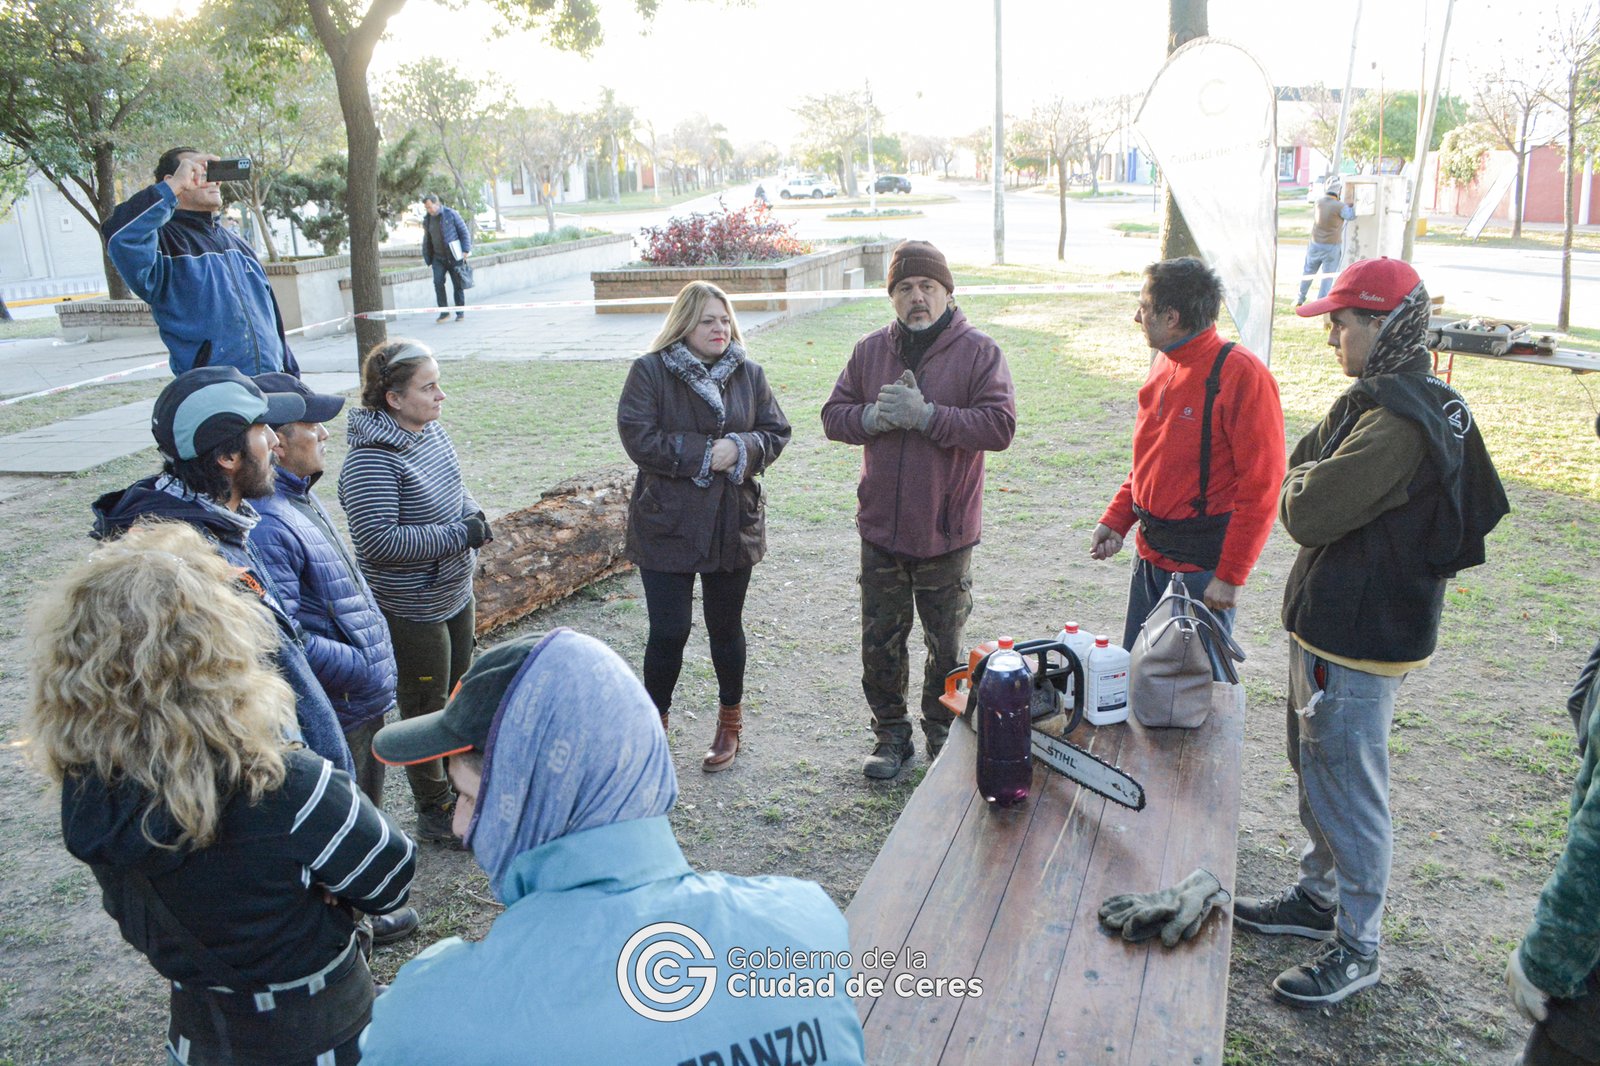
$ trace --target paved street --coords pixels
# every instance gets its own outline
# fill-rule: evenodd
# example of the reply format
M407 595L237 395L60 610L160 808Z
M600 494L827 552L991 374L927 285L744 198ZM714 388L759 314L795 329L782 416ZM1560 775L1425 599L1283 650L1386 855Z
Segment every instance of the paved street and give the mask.
M472 311L462 323L434 324L431 315L402 316L390 326L391 334L417 335L436 347L442 359L612 359L642 351L659 325L661 314L597 315L586 309ZM1560 262L1559 252L1428 245L1417 247L1415 261L1432 293L1444 296L1451 308L1485 317L1548 322L1555 318ZM825 216L843 210L831 199L819 205L775 203L778 218L794 223L798 236L812 240L872 234L933 240L957 265L993 262L992 212L989 187L968 181L939 182L914 176L915 191L947 194L953 201L919 205L925 216L905 220L831 221ZM135 377L165 377L165 350L153 336L74 345L50 338L0 342L0 396L11 397L143 367ZM58 473L84 469L148 446L147 401L0 439L0 473ZM1159 222L1152 189L1128 185L1125 196L1067 202L1067 245L1063 268L1090 275L1137 274L1160 250L1154 237L1125 235L1112 227L1123 221ZM1051 192L1024 191L1007 194L1005 259L1009 264L1055 266L1059 203ZM323 379L325 388L353 389L356 357L353 337L348 333L292 343L306 373L342 375ZM677 215L716 209L717 194L658 211L606 215L558 216L558 222L630 233ZM1575 253L1573 312L1576 325L1600 327L1600 254ZM586 275L495 297L493 304L590 298L592 292ZM1277 270L1279 296L1295 291L1304 245L1282 245ZM544 231L543 218L510 220L511 235ZM750 329L779 317L772 313L741 312L741 321ZM728 204L748 201L754 184L719 194ZM19 318L53 314L47 305L19 309ZM880 207L902 206L904 200L888 193L879 197ZM412 236L403 230L392 239L406 243Z

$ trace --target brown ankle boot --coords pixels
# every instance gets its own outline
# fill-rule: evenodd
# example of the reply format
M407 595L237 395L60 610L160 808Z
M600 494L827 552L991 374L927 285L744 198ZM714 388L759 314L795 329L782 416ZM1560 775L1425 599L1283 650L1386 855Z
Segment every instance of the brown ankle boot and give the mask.
M669 723L669 717L668 712L660 712L660 718L661 726L664 732L668 731Z
M708 773L724 770L732 765L739 746L739 739L742 723L742 703L731 706L719 706L718 725L712 744L702 763L702 769Z

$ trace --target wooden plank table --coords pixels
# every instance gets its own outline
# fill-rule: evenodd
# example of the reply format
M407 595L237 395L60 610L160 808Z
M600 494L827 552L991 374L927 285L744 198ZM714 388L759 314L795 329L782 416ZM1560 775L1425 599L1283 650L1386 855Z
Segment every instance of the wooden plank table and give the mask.
M1231 891L1235 868L1244 700L1242 686L1216 684L1212 712L1199 730L1149 730L1133 722L1109 727L1082 727L1069 738L1131 774L1147 791L1147 807L1138 813L1111 803L1036 763L1030 799L1014 809L991 808L975 791L976 738L963 724L953 726L945 750L912 797L847 910L854 970L885 982L880 993L857 996L870 1064L1139 1064L1214 1066L1222 1061L1231 930L1227 907L1210 917L1196 938L1167 951L1158 939L1134 945L1101 930L1095 913L1105 897L1174 885L1199 865L1213 871Z

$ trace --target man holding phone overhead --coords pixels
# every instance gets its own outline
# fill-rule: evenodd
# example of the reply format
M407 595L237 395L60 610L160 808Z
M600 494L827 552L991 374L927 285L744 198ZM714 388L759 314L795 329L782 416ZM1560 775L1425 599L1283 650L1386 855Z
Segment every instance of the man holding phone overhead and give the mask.
M155 182L118 206L103 227L112 261L131 289L150 305L175 375L203 365L232 365L248 376L283 371L299 377L300 370L287 342L281 315L264 270L250 245L217 223L222 204L219 180L249 180L249 159L224 160L187 146L166 151L155 166Z

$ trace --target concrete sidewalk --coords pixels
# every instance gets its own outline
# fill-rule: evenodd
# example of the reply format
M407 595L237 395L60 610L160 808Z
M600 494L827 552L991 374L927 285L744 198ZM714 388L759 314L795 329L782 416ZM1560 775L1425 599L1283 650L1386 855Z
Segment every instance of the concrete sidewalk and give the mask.
M586 274L499 296L492 305L468 306L465 319L436 323L434 311L398 315L388 323L389 337L415 337L431 346L441 362L470 359L513 361L629 359L644 351L660 327L665 312L596 315L591 308L518 309L507 304L592 299L592 286ZM46 475L76 473L154 446L148 428L153 401L140 401L0 438L0 473ZM0 347L0 396L16 396L159 362L159 366L132 375L127 380L168 378L165 348L154 334L144 337L71 345L51 339L20 341ZM311 387L327 392L352 393L359 387L353 325L347 332L311 340L291 338L291 346ZM741 328L750 332L782 317L780 312L740 311Z

